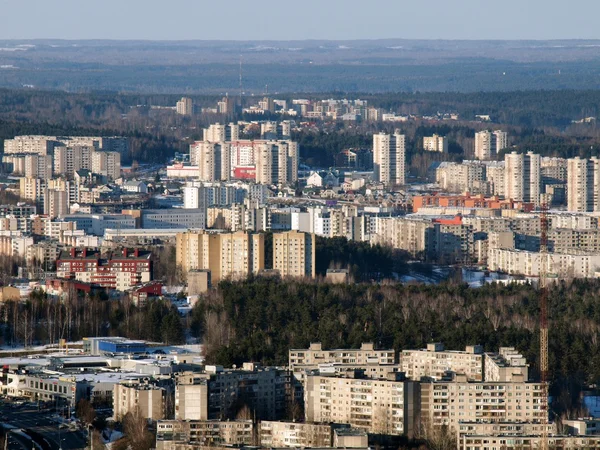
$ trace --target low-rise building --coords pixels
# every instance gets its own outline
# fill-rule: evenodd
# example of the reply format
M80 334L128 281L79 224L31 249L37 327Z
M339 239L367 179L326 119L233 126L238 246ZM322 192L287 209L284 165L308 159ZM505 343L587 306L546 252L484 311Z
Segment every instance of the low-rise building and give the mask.
M158 420L157 425L156 450L178 450L184 448L201 448L219 446L237 446L252 445L256 442L254 426L252 420L230 420L226 421L214 420Z

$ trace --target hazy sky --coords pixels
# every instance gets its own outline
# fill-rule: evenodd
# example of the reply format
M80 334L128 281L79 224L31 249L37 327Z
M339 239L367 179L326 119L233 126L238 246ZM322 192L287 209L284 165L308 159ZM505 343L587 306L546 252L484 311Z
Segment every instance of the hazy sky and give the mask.
M600 1L595 0L353 0L139 0L0 0L0 39L58 38L71 39L168 39L172 40L195 39L209 40L214 39L248 40L261 39L365 39L388 38L463 39L527 39L600 38L600 27L596 24L600 13Z

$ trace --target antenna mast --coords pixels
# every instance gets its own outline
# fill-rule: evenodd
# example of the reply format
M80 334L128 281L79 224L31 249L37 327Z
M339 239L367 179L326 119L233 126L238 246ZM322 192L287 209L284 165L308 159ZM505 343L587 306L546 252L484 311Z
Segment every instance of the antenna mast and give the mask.
M549 380L548 373L549 369L548 356L548 312L547 308L548 298L547 276L548 268L548 206L544 198L540 206L540 222L541 228L540 251L540 270L539 283L540 305L540 371L542 386L542 397L541 401L542 419L541 450L549 450L548 433L549 411L548 399L549 387Z
M240 108L242 108L243 85L242 70L242 57L240 54L239 69L239 90L240 104Z

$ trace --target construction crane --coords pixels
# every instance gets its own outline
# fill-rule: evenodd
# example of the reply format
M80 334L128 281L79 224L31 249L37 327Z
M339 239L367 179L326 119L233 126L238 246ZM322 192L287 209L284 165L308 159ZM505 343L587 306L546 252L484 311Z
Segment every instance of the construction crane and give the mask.
M542 387L542 400L541 404L542 414L541 450L549 450L548 436L549 410L548 404L549 382L548 372L549 370L548 357L548 312L547 308L548 298L548 288L547 284L548 268L548 205L544 200L540 206L540 261L539 284L540 306L540 372Z

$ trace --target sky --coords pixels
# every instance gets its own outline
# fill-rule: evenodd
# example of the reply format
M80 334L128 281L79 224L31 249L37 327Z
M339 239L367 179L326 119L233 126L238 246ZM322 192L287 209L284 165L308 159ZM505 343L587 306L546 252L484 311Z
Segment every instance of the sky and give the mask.
M600 39L600 29L597 25L597 19L600 15L600 1L593 0L307 0L32 0L0 0L0 39L73 39L228 40L375 39L386 38L431 39Z

